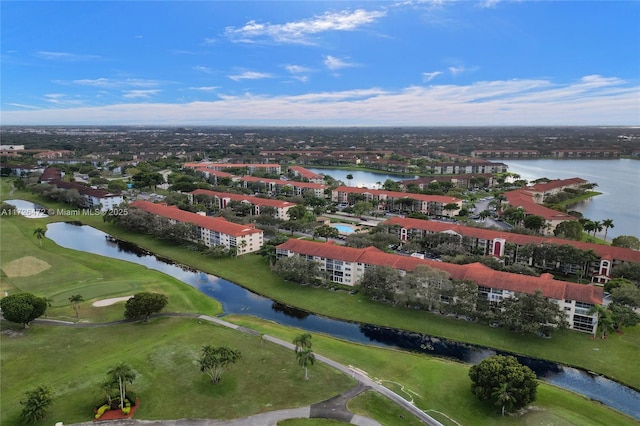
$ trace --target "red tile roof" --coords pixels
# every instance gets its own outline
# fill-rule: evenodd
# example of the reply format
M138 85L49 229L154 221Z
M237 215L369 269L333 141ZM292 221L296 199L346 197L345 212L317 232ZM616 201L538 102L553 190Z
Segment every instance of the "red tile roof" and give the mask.
M321 175L317 173L311 171L305 168L298 166L290 166L288 169L295 172L301 176L308 179L323 179L325 178Z
M223 163L201 162L195 162L193 163L185 163L183 167L194 168L200 167L215 168L241 168L245 167L252 168L273 168L282 167L278 164L251 163Z
M543 244L550 244L559 245L566 244L571 245L581 250L592 250L601 258L612 258L621 261L636 262L640 263L640 251L630 249L599 244L589 243L550 237L541 237L473 227L427 220L407 218L394 217L382 223L386 225L397 225L403 228L410 229L416 229L438 233L439 232L452 231L458 234L486 240L492 240L496 238L503 238L508 242L519 245L534 244L538 245Z
M372 247L359 249L336 245L333 241L325 243L291 239L276 248L304 255L340 260L378 266L385 266L410 272L420 265L425 265L432 268L448 272L452 279L461 280L471 280L477 285L520 293L533 294L537 289L546 297L559 300L570 299L593 304L602 304L603 287L586 285L554 280L550 274L544 274L538 277L529 276L492 270L486 266L479 263L460 265L386 253Z
M238 194L234 193L219 192L202 189L198 189L191 192L192 195L204 194L220 198L227 198L234 201L238 201L242 202L245 201L251 204L261 206L266 206L278 208L283 208L295 206L297 204L281 200L262 198L251 195Z
M562 221L577 220L576 217L545 207L535 202L534 198L534 194L525 189L520 189L504 193L505 196L509 205L516 208L521 207L528 214L540 216L547 220L558 220Z
M435 202L444 204L461 202L462 200L454 197L437 195L418 194L412 193L391 191L352 187L340 186L332 190L338 192L364 194L369 194L378 196L385 195L389 198L399 199L404 198L410 198L418 201L431 202Z
M536 184L528 189L539 192L545 192L554 189L585 184L589 182L585 180L577 177L559 180L554 180L544 183L540 183Z
M254 225L246 225L236 224L219 217L209 217L181 210L175 206L169 206L143 201L135 201L129 204L132 207L138 208L147 212L160 216L175 220L179 222L191 223L203 228L235 237L243 236L256 233L264 232L255 228Z
M325 185L307 182L302 182L286 180L270 179L251 176L242 176L241 181L252 182L271 183L282 186L287 185L295 186L303 188L316 189L324 189L329 187Z
M205 173L219 177L232 177L235 175L226 172L214 170L203 166L199 166L201 167L194 167L195 171Z
M62 189L75 189L82 195L86 195L97 198L101 199L102 198L119 197L120 195L112 193L106 191L85 186L78 183L72 182L65 182L61 180L57 180L49 180L48 183Z

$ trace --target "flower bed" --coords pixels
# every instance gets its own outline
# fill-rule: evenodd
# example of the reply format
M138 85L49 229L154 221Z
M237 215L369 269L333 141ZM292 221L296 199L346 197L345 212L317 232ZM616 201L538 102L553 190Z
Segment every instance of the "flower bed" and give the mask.
M94 418L94 422L98 422L112 420L125 419L133 417L134 413L136 412L139 407L141 399L137 398L134 405L131 406L128 414L124 414L121 409L117 408L118 409L111 409L107 410L98 418ZM95 409L94 412L98 413L98 409Z

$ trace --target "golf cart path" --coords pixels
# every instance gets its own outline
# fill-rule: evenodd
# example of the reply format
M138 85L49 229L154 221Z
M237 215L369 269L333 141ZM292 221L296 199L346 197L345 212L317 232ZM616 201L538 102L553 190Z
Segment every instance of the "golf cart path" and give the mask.
M365 426L380 425L377 421L369 418L352 414L346 408L346 402L354 396L368 389L373 390L385 396L420 419L424 424L432 426L444 426L412 403L371 378L362 370L341 364L322 355L315 354L316 360L332 367L351 376L359 382L357 386L329 400L301 408L273 411L241 419L224 421L192 419L146 421L130 419L119 421L108 421L109 425L117 426L134 425L191 426L275 426L279 420L283 420L287 418L312 418L316 417L331 418ZM210 322L232 329L257 336L262 336L259 332L212 316L188 313L167 313L152 315L152 317L188 317ZM121 320L108 323L76 323L42 319L36 319L34 323L75 327L94 327L133 322L135 320ZM295 345L270 335L262 334L263 339L291 350L295 350ZM75 424L75 426L97 425L104 422L91 422ZM292 417L279 417L284 415ZM346 420L350 414L351 418Z

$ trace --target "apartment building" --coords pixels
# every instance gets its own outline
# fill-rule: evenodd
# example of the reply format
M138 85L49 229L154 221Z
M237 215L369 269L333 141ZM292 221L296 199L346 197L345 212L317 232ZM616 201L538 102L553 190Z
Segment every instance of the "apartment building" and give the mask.
M103 190L89 187L73 182L65 182L61 180L51 179L42 183L45 183L56 186L58 188L68 190L77 190L80 195L82 196L85 208L98 209L102 212L108 211L120 205L124 200L121 194L110 193L110 192Z
M355 199L361 199L372 202L380 210L386 211L397 210L408 210L436 216L445 216L452 217L458 214L462 206L462 200L457 198L448 196L417 194L411 193L342 186L340 186L332 191L332 202L347 204L354 204ZM456 204L457 209L445 210L444 206Z
M386 266L405 272L413 272L417 266L422 265L447 272L452 280L470 280L477 284L479 293L486 296L490 301L497 301L523 293L532 294L539 290L544 297L553 300L566 316L571 329L592 333L597 329L597 315L587 313L592 306L602 304L603 292L602 286L585 285L555 280L550 273L535 277L492 270L486 266L479 263L459 265L386 253L374 247L361 248L363 249L340 246L332 242L319 242L291 239L276 247L276 254L278 258L298 255L308 261L316 261L321 269L332 282L353 286L361 281L367 268L373 266Z
M566 240L560 238L531 236L490 229L471 227L448 223L409 218L394 217L382 223L395 229L402 242L422 238L427 234L442 233L459 236L469 251L497 257L508 256L511 262L527 262L531 259L519 259L518 254L518 249L526 245L539 245L546 244L559 245L568 244L584 251L591 250L598 256L597 260L591 264L587 271L593 283L603 284L609 280L612 268L616 265L627 262L640 263L640 251L630 249L599 244ZM568 271L576 270L577 265L565 265Z
M320 174L311 171L307 169L300 166L290 166L287 171L293 176L301 178L313 183L320 184L324 184L324 176Z
M260 215L266 207L275 209L274 217L283 220L289 220L288 210L297 204L281 200L262 198L250 195L223 192L219 192L202 189L198 189L187 194L192 204L194 196L201 194L210 196L218 208L222 209L226 208L231 201L235 201L250 204L252 207L251 215Z
M227 169L247 169L248 174L252 175L258 172L271 175L280 175L282 172L281 166L278 164L246 163L224 163L202 162L197 162L195 163L185 163L183 167L186 168L200 169L204 168L216 171L223 171Z
M198 241L208 247L221 245L228 249L234 248L237 255L242 255L260 250L264 243L263 231L256 228L254 224L248 225L237 224L218 217L208 217L204 215L189 212L181 210L175 206L169 206L153 203L146 201L134 201L129 205L155 215L167 218L172 223L186 223L195 225L197 229Z
M245 188L255 186L263 188L272 195L291 191L294 195L301 196L310 191L315 197L322 198L324 197L324 191L329 188L327 185L308 182L303 182L284 180L261 178L250 176L243 176L240 180Z

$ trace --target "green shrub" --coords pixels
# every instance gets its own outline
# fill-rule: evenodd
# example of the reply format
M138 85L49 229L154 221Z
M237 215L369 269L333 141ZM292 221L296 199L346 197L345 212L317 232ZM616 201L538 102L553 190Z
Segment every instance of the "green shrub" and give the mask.
M125 406L127 407L122 408L122 413L126 415L130 414L131 408L130 406Z

